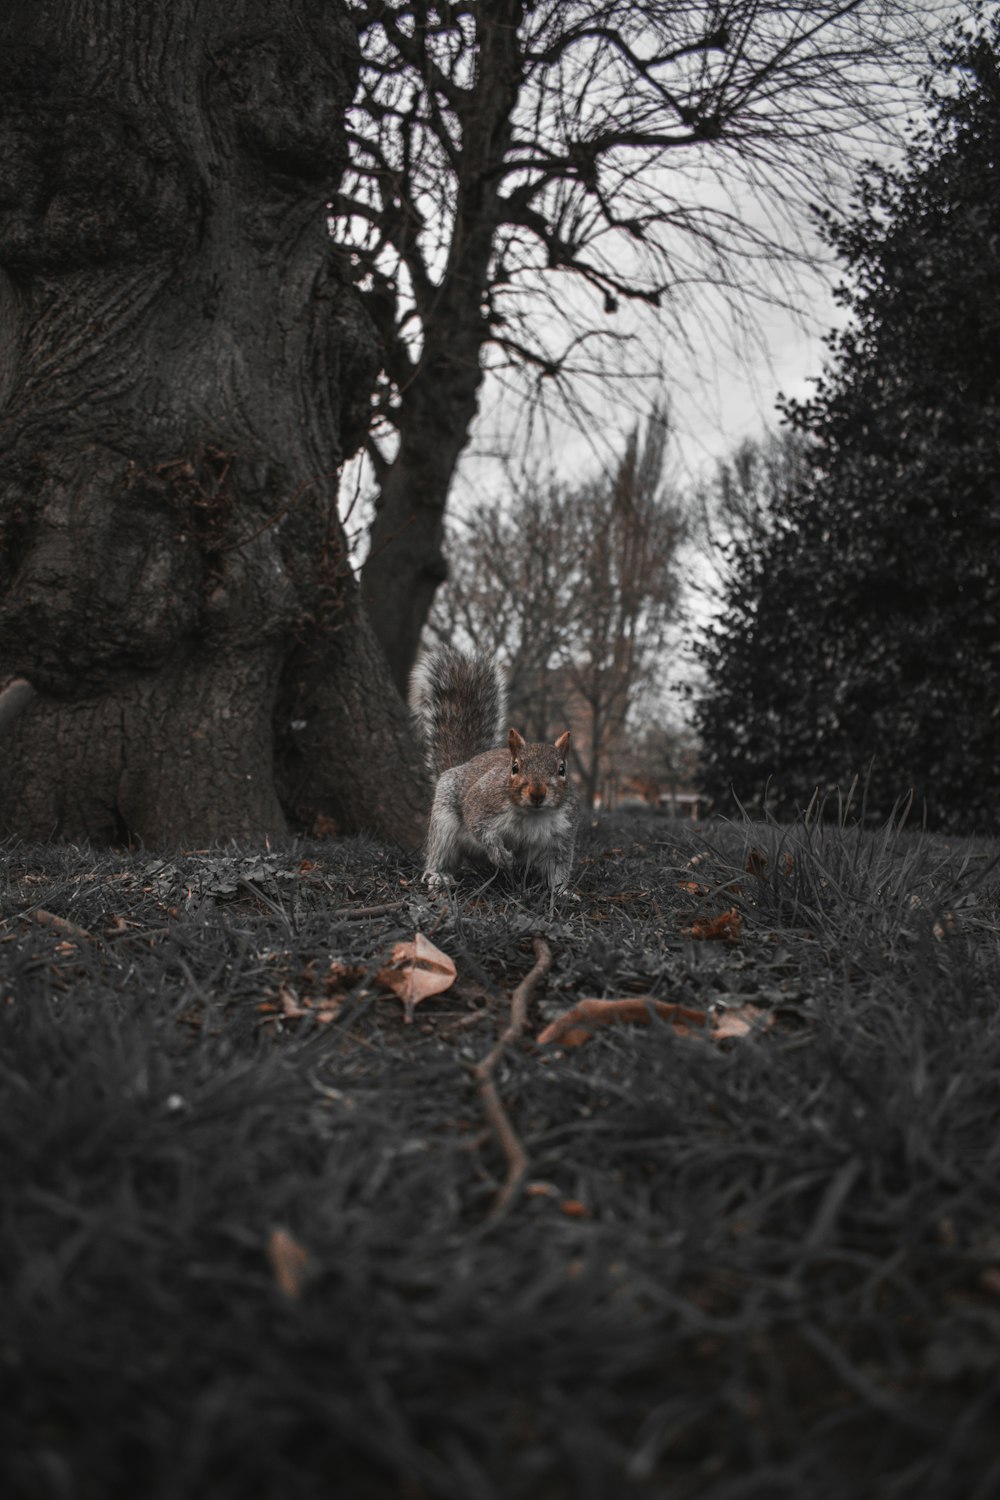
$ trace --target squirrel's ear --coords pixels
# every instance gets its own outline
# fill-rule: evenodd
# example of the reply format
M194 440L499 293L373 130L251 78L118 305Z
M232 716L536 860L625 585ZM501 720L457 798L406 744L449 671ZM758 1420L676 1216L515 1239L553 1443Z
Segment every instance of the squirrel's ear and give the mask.
M561 755L565 755L568 749L570 742L570 731L566 730L555 742L555 747Z
M511 755L516 756L521 755L526 747L526 742L516 729L511 728L509 732L509 746Z

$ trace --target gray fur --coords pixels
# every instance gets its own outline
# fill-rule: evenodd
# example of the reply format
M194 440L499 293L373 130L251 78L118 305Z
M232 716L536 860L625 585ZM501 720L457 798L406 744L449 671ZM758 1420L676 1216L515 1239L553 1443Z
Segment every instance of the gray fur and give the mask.
M554 891L565 888L570 880L580 804L565 767L568 733L556 744L526 744L511 730L508 749L493 748L504 735L507 696L497 665L487 656L466 657L449 647L421 657L410 679L410 706L428 750L428 764L437 779L427 841L425 880L433 886L450 883L455 872L468 863L505 868L515 863L540 869Z
M412 672L409 687L409 705L424 741L428 766L433 776L439 776L445 771L497 746L505 736L507 703L505 683L496 662L484 654L466 656L450 646L422 654Z

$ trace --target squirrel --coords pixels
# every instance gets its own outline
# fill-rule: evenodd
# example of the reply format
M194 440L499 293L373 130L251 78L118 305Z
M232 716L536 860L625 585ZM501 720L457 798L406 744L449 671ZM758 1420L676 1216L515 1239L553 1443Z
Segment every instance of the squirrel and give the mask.
M516 862L542 870L554 893L568 886L579 818L579 799L568 774L567 761L570 733L567 729L553 744L528 743L516 729L508 729L507 748L499 747L507 722L506 689L497 663L485 653L468 656L448 646L422 655L410 675L409 704L425 747L435 791L427 839L425 881L433 887L453 883L453 874L467 860L506 869Z

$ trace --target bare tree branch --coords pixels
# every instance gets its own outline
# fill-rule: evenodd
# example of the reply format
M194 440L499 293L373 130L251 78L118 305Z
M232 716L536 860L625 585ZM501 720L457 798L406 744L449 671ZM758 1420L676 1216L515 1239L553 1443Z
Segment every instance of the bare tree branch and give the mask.
M529 424L538 402L590 419L587 369L568 355L585 328L605 350L605 380L649 364L640 338L626 346L611 320L623 305L649 311L650 344L699 340L703 289L717 297L737 326L746 326L756 305L792 298L791 274L810 254L801 229L810 205L834 199L859 158L889 140L911 97L939 0L593 0L483 0L478 4L425 0L356 0L353 10L362 46L362 87L351 123L354 164L333 207L337 237L352 245L359 284L374 298L386 356L386 388L376 410L381 440L390 435L394 456L381 471L364 592L398 682L403 681L444 566L441 549L448 490L475 418L484 371L500 363L520 392ZM550 295L549 282L569 273L568 289Z

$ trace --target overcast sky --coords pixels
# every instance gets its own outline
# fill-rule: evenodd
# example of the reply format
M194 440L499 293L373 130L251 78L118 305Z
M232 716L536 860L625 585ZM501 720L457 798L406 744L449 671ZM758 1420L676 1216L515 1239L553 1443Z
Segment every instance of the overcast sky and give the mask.
M798 312L776 306L755 311L755 336L748 342L719 309L705 323L705 335L692 350L666 332L662 344L663 381L635 382L627 393L608 390L607 400L594 406L604 414L583 428L557 418L528 437L522 426L514 437L495 383L487 380L481 399L481 417L463 461L455 492L456 509L473 503L485 488L496 491L510 485L496 451L506 449L567 481L586 478L614 459L636 418L644 416L661 388L669 403L674 434L671 469L678 481L694 480L709 473L743 438L759 436L778 426L777 395L808 397L828 355L822 337L845 318L831 296L837 269L802 277Z

